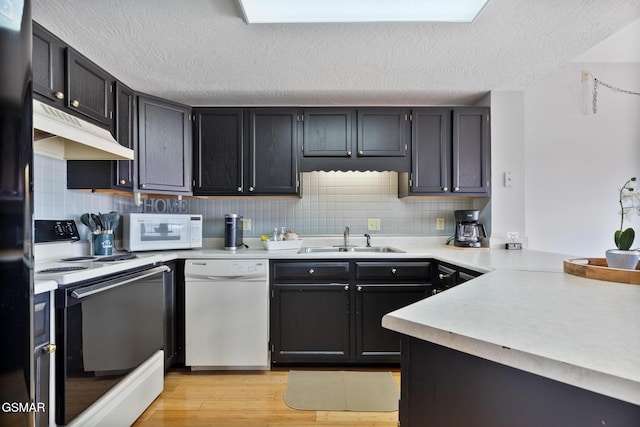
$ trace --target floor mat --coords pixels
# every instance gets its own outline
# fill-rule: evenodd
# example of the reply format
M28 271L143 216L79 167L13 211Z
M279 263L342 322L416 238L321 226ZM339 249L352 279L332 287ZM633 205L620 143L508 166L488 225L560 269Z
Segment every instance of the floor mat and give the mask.
M290 371L284 401L290 408L303 410L342 411L375 412L385 412L398 410L399 391L391 372L332 371Z

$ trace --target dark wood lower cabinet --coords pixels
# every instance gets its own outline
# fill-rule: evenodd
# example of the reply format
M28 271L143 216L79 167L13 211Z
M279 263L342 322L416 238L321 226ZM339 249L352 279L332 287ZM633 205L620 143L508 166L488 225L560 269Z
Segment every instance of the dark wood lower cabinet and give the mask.
M331 365L398 364L400 360L400 335L381 326L381 319L386 314L431 295L430 272L430 262L404 260L395 262L343 261L281 261L271 263L272 296L271 303L271 355L273 366L304 364Z
M487 427L506 426L529 427L606 426L629 427L640 425L640 407L632 404L471 355L411 337L403 337L401 377L400 426L405 427L440 426L455 427Z
M319 285L305 284L277 285L273 287L274 296L272 304L272 360L274 364L298 363L347 362L350 356L349 285L335 283Z
M401 335L395 332L382 327L381 322L382 317L386 314L425 298L431 294L431 285L426 285L416 284L412 285L356 285L356 357L358 361L371 361L379 363L398 363L400 359L400 347Z

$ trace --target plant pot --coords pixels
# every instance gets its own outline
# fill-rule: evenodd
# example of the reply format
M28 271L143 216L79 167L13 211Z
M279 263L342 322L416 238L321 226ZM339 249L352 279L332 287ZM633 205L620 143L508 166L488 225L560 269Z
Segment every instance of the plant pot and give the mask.
M640 252L635 250L628 250L610 249L606 251L606 256L607 264L609 268L613 268L635 270L640 260Z

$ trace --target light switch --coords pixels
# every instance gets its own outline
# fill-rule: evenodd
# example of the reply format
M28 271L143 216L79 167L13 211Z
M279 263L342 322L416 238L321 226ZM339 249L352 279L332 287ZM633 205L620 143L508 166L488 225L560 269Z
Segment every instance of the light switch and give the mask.
M513 177L512 172L504 172L504 187L513 187Z

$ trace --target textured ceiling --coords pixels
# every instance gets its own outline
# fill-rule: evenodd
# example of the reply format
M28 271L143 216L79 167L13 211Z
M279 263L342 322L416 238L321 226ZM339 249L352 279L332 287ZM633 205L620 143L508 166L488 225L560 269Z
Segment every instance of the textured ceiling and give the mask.
M245 25L234 0L142 1L120 0L32 0L34 19L135 90L192 105L471 105L490 90L523 90L554 70L577 57L640 17L640 2L636 0L490 0L473 24L403 23Z

